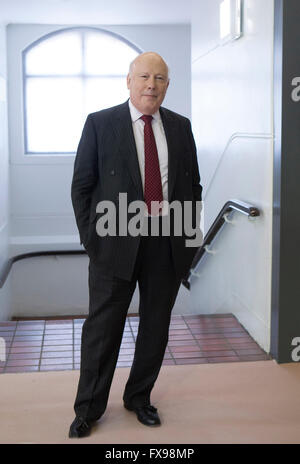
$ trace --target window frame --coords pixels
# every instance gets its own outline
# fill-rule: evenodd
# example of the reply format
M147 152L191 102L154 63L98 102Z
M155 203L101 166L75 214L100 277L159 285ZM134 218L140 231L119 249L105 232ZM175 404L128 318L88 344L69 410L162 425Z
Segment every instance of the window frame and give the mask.
M75 156L76 151L67 152L61 151L42 151L31 151L28 149L27 118L27 111L28 105L26 87L27 79L34 77L40 78L44 77L49 78L67 78L76 77L81 79L102 78L118 78L122 77L126 78L126 75L120 74L86 74L83 69L79 74L69 74L49 75L43 74L39 75L37 74L31 75L26 73L26 56L29 51L40 43L56 35L62 34L66 32L73 31L80 32L81 37L82 55L83 57L85 53L85 42L84 38L85 32L91 31L108 35L122 42L131 48L139 54L143 52L143 50L127 39L119 34L102 28L89 26L73 26L71 27L67 27L50 32L38 38L22 50L22 82L23 100L22 104L23 118L23 138L24 156L45 156L49 155L54 156Z

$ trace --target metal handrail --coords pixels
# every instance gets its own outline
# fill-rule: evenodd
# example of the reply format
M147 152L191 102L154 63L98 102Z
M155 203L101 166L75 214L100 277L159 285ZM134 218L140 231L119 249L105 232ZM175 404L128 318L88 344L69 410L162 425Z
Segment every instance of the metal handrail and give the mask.
M14 256L7 261L3 267L3 268L0 273L0 289L2 288L8 276L14 262L24 259L40 256L57 255L63 255L82 254L86 254L86 250L58 250L56 251L43 251L31 252Z
M182 281L182 284L188 289L190 289L190 284L189 280L192 274L193 269L197 266L200 261L205 253L208 252L207 248L211 243L215 237L226 221L228 221L226 215L234 210L246 215L249 217L256 217L260 215L260 211L255 207L247 203L243 202L239 200L228 200L224 205L217 216L204 238L203 244L199 247L195 255L190 269L188 273Z

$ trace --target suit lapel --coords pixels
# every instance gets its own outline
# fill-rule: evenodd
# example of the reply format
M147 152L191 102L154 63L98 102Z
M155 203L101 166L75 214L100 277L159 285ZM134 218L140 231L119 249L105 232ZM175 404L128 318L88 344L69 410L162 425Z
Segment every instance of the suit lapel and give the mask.
M176 120L169 115L165 109L161 107L160 110L161 117L166 137L168 149L168 200L170 203L174 187L177 171L178 162L179 154L179 146L178 142L179 132L177 125Z
M120 156L124 157L125 160L128 166L128 169L131 176L134 184L138 193L139 199L143 200L143 190L137 153L129 107L127 102L126 102L120 106L117 111L117 115L116 119L112 118L112 126L114 130L118 142Z

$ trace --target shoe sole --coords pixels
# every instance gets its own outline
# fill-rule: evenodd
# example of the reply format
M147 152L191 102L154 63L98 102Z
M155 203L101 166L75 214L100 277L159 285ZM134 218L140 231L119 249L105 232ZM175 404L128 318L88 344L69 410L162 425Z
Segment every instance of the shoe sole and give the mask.
M78 435L74 435L70 433L69 434L68 436L70 439L75 438L80 438L78 439L87 437L91 434L89 433L85 435L80 435L82 436Z

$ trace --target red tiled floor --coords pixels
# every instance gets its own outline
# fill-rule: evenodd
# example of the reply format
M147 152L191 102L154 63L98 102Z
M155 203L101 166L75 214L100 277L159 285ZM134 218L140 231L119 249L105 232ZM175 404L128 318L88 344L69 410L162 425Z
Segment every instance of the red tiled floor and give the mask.
M71 364L66 364L48 365L41 365L39 370L42 371L49 371L66 370L74 370L73 363L69 363Z
M206 358L202 358L196 357L198 358L184 358L176 359L176 363L177 365L188 364L203 364L208 363L208 360Z
M175 365L175 361L171 359L164 359L162 365Z
M39 366L16 366L14 367L6 367L4 371L2 372L9 373L28 372L35 372L39 370Z
M196 344L194 345L188 345L174 346L170 347L170 351L173 353L180 352L189 352L200 351L199 348L200 347Z
M230 357L224 356L220 357L216 357L208 358L208 362L211 363L229 362L235 362L240 361L239 357L237 356L232 356Z
M179 335L175 335L171 334L169 337L169 340L193 340L193 335L191 334Z
M222 344L215 344L209 345L211 344L204 344L202 343L198 346L204 351L216 351L227 350L231 347L229 345L224 343Z
M21 359L14 360L16 359L10 360L9 357L6 363L6 366L12 367L13 366L38 366L39 364L39 359Z
M74 349L72 344L60 345L59 343L56 345L47 345L43 346L43 353L50 351L50 352L54 351L57 352L61 352Z
M240 355L239 358L242 361L255 361L264 360L266 359L266 355L265 353L263 354L250 355L244 356L246 355Z
M41 346L37 346L33 347L29 346L29 347L24 346L18 347L14 347L14 346L10 348L10 353L36 353L36 352L40 353L41 351Z
M197 341L193 340L195 339L187 340L171 340L169 339L168 345L170 349L173 346L198 346Z
M234 356L236 355L234 351L232 350L227 350L219 351L221 350L215 351L204 351L203 349L203 352L206 356L207 358L214 357L227 357Z
M223 339L225 338L223 334L217 333L203 333L199 334L193 334L194 336L193 338L198 340L215 339Z
M69 318L9 321L0 323L0 335L6 342L6 362L0 362L0 373L12 372L42 371L80 369L80 351L82 326L85 318ZM170 325L168 345L164 356L163 365L193 364L265 360L270 358L250 336L233 315L229 314L224 315L200 316L172 316ZM130 367L133 361L135 345L140 319L136 316L129 316L126 321L125 328L121 344L117 367Z
M223 345L230 346L227 339L225 338L215 339L217 338L207 338L203 339L197 339L197 343L200 345L211 346L216 346Z
M71 356L69 357L62 357L42 358L41 361L41 366L50 365L70 364L74 363L73 362L73 357Z
M40 351L36 352L32 352L20 353L14 353L10 352L8 357L8 361L14 360L31 359L40 359Z
M176 352L172 353L174 359L185 358L190 358L188 359L197 358L205 357L205 355L199 350L200 351L190 352Z
M42 345L42 341L17 341L14 339L12 343L12 346L15 347L22 347L20 346L29 347L40 346Z
M47 339L43 341L43 344L48 346L63 345L68 345L72 344L72 338L68 339L57 339L47 340Z
M46 351L42 353L42 360L50 358L72 358L73 356L73 351Z

